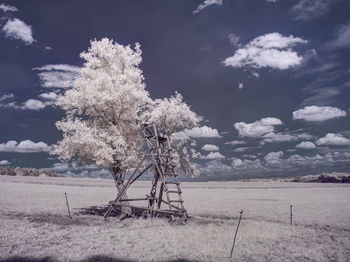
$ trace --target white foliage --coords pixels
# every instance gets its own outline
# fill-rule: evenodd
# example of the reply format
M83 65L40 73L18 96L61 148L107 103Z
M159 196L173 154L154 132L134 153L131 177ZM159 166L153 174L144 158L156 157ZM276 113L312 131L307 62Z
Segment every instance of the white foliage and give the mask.
M169 99L158 99L153 101L146 90L142 71L139 67L142 60L140 46L137 42L134 49L129 46L124 46L105 38L99 41L95 40L91 41L91 47L80 55L85 61L72 87L58 97L56 104L66 112L66 118L56 123L57 128L63 132L63 139L56 144L51 154L56 154L64 161L80 162L84 164L94 164L99 167L109 169L117 168L123 171L133 168L140 160L143 150L143 145L140 129L142 124L154 124L169 135L180 129L191 128L197 125L198 117L182 100L182 96L177 93ZM174 152L174 165L179 167L182 160L189 160L189 154L185 154ZM188 142L178 142L175 148L182 151Z
M155 100L152 110L147 112L145 115L148 123L152 124L156 124L159 129L164 130L167 135L170 136L178 129L191 128L197 126L198 121L198 117L183 100L182 94L176 93L175 92L175 96L170 97L170 99L165 98Z
M123 46L105 38L100 41L95 40L91 41L91 46L87 52L83 52L80 56L86 60L72 88L67 90L63 96L59 96L56 104L67 113L67 117L56 124L58 129L63 132L63 139L54 147L53 154L59 155L62 160L68 161L78 157L79 162L88 163L93 163L100 167L110 169L116 165L123 170L130 168L138 161L137 156L141 148L139 131L140 115L143 106L152 102L148 93L145 89L144 78L138 64L142 62L140 46L136 43L134 50L129 46Z

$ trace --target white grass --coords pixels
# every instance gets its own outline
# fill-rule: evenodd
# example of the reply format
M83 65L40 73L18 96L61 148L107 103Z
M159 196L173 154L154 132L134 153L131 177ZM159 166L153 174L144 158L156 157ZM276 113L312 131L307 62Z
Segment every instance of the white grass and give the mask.
M3 260L14 256L29 257L41 257L50 256L61 261L83 260L95 255L102 255L138 261L159 261L181 259L204 261L350 261L350 186L343 184L330 184L267 182L220 182L182 183L186 208L193 217L186 225L173 226L163 219L144 220L139 218L120 221L115 218L110 218L106 221L101 216L83 215L77 213L79 208L97 205L104 205L116 195L112 180L94 179L11 177L1 176L0 182L0 256ZM131 189L129 195L137 197L148 193L150 182L139 182ZM240 209L244 210L243 217L237 238L233 259L228 258L230 251ZM67 192L73 213L73 220L68 219L64 193ZM289 226L289 207L292 203L294 212L294 226Z

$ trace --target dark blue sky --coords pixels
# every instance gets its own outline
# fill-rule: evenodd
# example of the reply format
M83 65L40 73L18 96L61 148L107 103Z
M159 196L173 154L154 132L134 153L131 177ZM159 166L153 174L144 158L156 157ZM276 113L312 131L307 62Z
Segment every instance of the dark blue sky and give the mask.
M262 176L302 175L324 172L350 172L350 123L349 119L350 77L350 1L346 0L269 0L236 0L118 1L22 1L0 1L0 136L0 163L4 165L43 168L52 168L57 171L78 173L82 175L105 175L97 170L84 167L74 170L61 164L46 152L62 137L53 124L64 115L52 105L56 94L62 92L65 80L72 80L82 63L79 53L88 49L90 39L112 38L118 43L126 45L140 42L143 53L142 67L148 90L153 98L168 97L178 90L193 110L203 117L202 128L187 133L198 141L198 149L205 157L197 163L202 173L200 180L225 179Z

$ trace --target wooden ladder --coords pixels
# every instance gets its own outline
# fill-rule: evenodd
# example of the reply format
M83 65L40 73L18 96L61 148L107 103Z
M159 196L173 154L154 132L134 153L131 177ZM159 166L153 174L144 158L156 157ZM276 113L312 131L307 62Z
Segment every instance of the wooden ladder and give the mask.
M186 221L188 218L187 212L184 206L184 202L182 198L182 193L178 179L178 175L172 162L172 150L169 137L165 134L160 134L156 126L147 126L143 128L143 135L147 142L148 148L153 161L155 171L155 175L152 183L152 187L150 197L149 209L152 211L156 210L160 210L162 202L168 206L172 221ZM156 197L158 180L160 185L158 196ZM166 201L163 196L165 192Z

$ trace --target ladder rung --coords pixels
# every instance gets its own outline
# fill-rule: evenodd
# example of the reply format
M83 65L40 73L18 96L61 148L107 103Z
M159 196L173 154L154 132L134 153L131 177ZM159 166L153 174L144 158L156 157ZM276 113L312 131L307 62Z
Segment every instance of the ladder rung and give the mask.
M168 202L175 202L182 203L184 201L182 200L171 200Z
M171 182L169 181L168 183L168 181L164 183L169 184L174 184L179 185L181 183L177 182Z
M183 192L179 191L166 191L169 193L176 193L181 194Z

